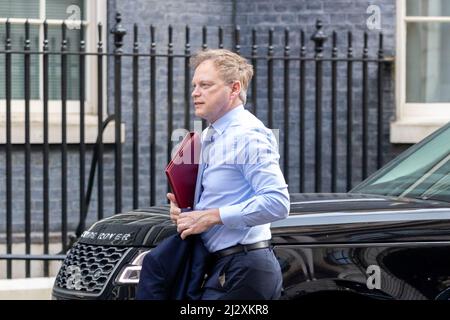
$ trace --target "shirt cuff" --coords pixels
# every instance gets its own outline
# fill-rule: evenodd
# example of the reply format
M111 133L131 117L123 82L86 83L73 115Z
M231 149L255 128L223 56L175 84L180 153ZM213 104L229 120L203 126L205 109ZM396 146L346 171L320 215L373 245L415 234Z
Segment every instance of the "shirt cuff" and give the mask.
M240 203L242 204L238 204L219 208L219 213L223 224L228 227L234 229L242 229L247 227L243 220L242 213L242 209L244 204Z

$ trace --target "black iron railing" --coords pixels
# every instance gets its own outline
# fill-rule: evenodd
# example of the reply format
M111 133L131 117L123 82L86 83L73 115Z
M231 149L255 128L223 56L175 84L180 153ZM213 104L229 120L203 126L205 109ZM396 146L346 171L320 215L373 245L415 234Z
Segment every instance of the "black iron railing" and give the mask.
M33 51L30 47L29 22L24 25L24 50L11 50L11 24L6 21L4 50L0 51L4 58L5 94L6 131L4 151L5 157L5 188L6 206L4 210L6 254L0 254L0 259L7 259L7 277L12 278L12 261L26 259L26 277L31 276L30 260L45 260L45 275L49 274L48 261L61 259L69 247L69 233L76 232L68 227L68 216L74 212L68 205L68 178L68 159L67 124L68 56L78 56L80 122L78 151L79 155L79 222L76 229L77 236L84 229L94 182L95 167L97 172L97 219L101 219L107 214L123 212L123 197L132 198L132 209L143 205L140 196L147 191L149 200L145 207L166 200L163 194L158 202L157 177L163 175L163 170L158 169L157 158L158 148L165 144L167 163L174 143L171 138L174 127L174 111L183 112L183 124L186 129L192 129L189 59L192 53L191 30L187 25L184 31L185 41L182 53L175 53L173 38L174 29L169 25L167 49L165 53L158 53L154 26L150 26L149 52L141 53L137 24L133 27L132 52L126 53L123 49L126 32L119 13L112 31L114 51L105 53L102 35L102 26L98 25L97 52L86 52L85 28L81 26L78 52L69 52L67 48L66 25L61 26L61 42L59 51L49 51L48 26L45 21L43 25L44 36L42 50ZM338 171L341 158L338 154L338 147L343 145L346 190L352 189L354 168L362 168L361 178L365 178L370 172L369 163L375 156L377 169L383 164L383 123L385 80L390 78L388 70L393 61L384 57L383 35L379 34L375 55L370 56L368 34L364 33L362 55L357 54L353 48L353 33L348 31L345 48L338 48L338 35L334 31L331 36L331 53L323 49L329 38L324 32L322 24L319 20L310 39L314 45L312 53L308 53L307 38L304 30L284 30L282 54L276 54L275 45L276 34L273 28L267 30L268 42L263 45L257 41L260 34L255 28L251 30L250 43L241 43L241 29L234 27L232 50L247 57L254 67L254 79L249 90L248 108L256 115L266 114L265 124L271 129L278 125L282 128L282 169L289 184L299 186L294 192L338 191L338 180L343 178ZM43 253L38 255L31 254L32 198L30 123L30 58L34 55L42 56L43 112L42 165L43 175L42 194L43 210L42 217ZM61 96L61 182L59 195L53 195L61 198L60 217L61 253L49 254L49 233L55 228L50 218L50 189L49 162L51 151L49 143L49 58L52 54L60 58L61 78L60 82ZM105 212L104 199L104 145L102 133L104 128L103 65L107 59L113 64L112 85L114 113L106 121L115 120L114 167L114 208ZM12 110L12 55L24 55L24 87L25 117L24 164L13 163ZM97 60L97 112L98 138L94 145L85 145L86 56L95 56ZM25 212L24 216L25 254L13 254L13 202L16 198L13 186L13 166L24 165ZM141 108L148 108L149 117L148 136L149 170L149 190L143 190L139 183L140 172L139 159L142 155L139 137L141 126L139 112ZM156 72L163 60L166 76L165 99L167 103L165 140L157 141L157 124L160 120L157 105L158 92L162 89ZM130 149L121 143L122 100L132 100L131 119L127 125L132 133ZM123 194L123 150L132 152L132 174L131 193ZM144 58L149 68L149 88L148 106L139 103L141 69ZM345 142L338 140L338 126L343 120L337 114L342 105L337 98L345 96ZM182 110L176 110L174 87L175 77L183 77ZM361 114L361 142L356 145L353 140L356 108ZM309 181L307 158L311 150L306 149L307 141L313 139L315 145L312 157L313 179ZM93 157L88 186L85 182L85 164L87 151L92 151ZM329 121L331 138L329 149L324 144L324 121ZM354 79L361 79L361 99L355 104ZM202 27L201 49L208 49L208 27ZM313 76L314 103L307 102L309 91L308 76ZM124 79L122 61L131 58L132 62L131 70L126 70L130 80ZM313 108L313 133L307 130L308 107ZM217 35L219 48L224 48L224 29L219 26ZM374 139L369 138L374 126L370 126L369 111L376 114ZM355 148L362 149L360 164L355 166L353 153ZM294 54L289 41L296 37L299 45L298 54ZM294 184L291 172L293 162L298 168L298 181ZM131 82L131 96L124 96L124 82ZM282 89L278 87L275 79L281 66ZM276 103L276 90L282 90L281 107ZM324 174L331 175L330 186L324 186ZM283 114L281 123L276 123L275 114ZM324 162L330 163L330 172L324 172ZM296 119L295 123L297 135L293 136L292 119ZM355 75L354 68L359 63L362 72ZM376 67L375 77L369 71L369 66ZM296 147L299 158L294 158L291 153ZM325 120L324 112L331 112L329 120ZM345 93L338 89L341 82L345 88ZM324 94L332 96L324 103ZM324 91L324 81L331 90ZM174 67L180 60L181 70ZM376 95L376 99L369 100L369 95ZM291 102L295 92L295 105ZM308 190L307 183L314 187Z

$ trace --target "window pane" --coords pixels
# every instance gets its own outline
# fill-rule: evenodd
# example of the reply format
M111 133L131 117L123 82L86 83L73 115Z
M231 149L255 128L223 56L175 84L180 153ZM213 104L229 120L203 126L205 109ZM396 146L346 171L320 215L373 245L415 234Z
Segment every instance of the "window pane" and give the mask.
M415 198L420 198L424 197L438 199L445 201L449 201L448 186L448 177L450 173L450 163L449 159L450 149L450 126L425 144L414 147L415 150L405 158L400 157L363 183L361 187L357 187L351 192L371 194L377 194L389 196L403 196ZM435 188L437 182L441 186L439 193Z
M433 23L416 22L407 24L406 77L406 102L450 102L450 23Z
M49 98L53 100L57 100L61 98L61 55L49 55ZM76 100L79 96L79 55L67 55L67 98L70 100ZM61 51L61 27L49 27L48 35L49 41L49 50L59 52ZM80 30L66 30L67 48L68 52L79 52L79 43L80 39L79 34Z
M446 0L406 0L406 8L407 16L450 16L450 1Z
M46 0L46 19L65 19L78 20L77 15L81 20L85 19L84 4L84 0ZM71 6L75 6L79 8L79 10L73 7L69 8Z
M24 55L22 54L13 53L11 60L11 69L12 75L11 79L12 87L12 99L24 99ZM30 60L30 80L31 78L30 89L31 99L39 99L39 74L40 60L38 55L32 53ZM11 32L12 50L16 50L23 51L25 39L25 29L24 25L11 25ZM0 53L0 99L5 99L5 55ZM30 28L31 51L35 51L39 50L39 27L31 25ZM0 43L4 45L6 35L5 24L0 25Z
M39 0L0 0L0 16L4 18L39 18Z

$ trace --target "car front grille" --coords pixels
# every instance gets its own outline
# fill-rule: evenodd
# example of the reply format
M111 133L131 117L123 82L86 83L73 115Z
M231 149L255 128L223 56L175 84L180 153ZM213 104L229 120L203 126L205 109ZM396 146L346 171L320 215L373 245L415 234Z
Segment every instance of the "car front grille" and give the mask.
M107 246L89 245L76 243L69 251L60 269L55 281L55 285L60 288L95 294L99 294L112 274L113 271L120 262L130 248L109 247Z

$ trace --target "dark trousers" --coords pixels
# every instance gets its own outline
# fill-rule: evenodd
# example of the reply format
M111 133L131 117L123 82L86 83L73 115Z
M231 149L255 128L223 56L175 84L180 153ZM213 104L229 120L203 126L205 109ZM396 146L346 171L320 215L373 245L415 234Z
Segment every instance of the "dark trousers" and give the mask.
M282 276L280 266L271 248L266 248L246 252L242 252L223 257L219 259L215 262L203 287L202 300L215 300L219 299L234 300L270 300L277 299L281 296L282 280Z
M136 299L141 300L164 300L168 299L185 300L199 300L202 294L202 290L201 286L207 269L210 254L204 246L200 236L196 235L190 236L183 241L177 233L165 239L154 249L145 256L143 263L136 294Z

